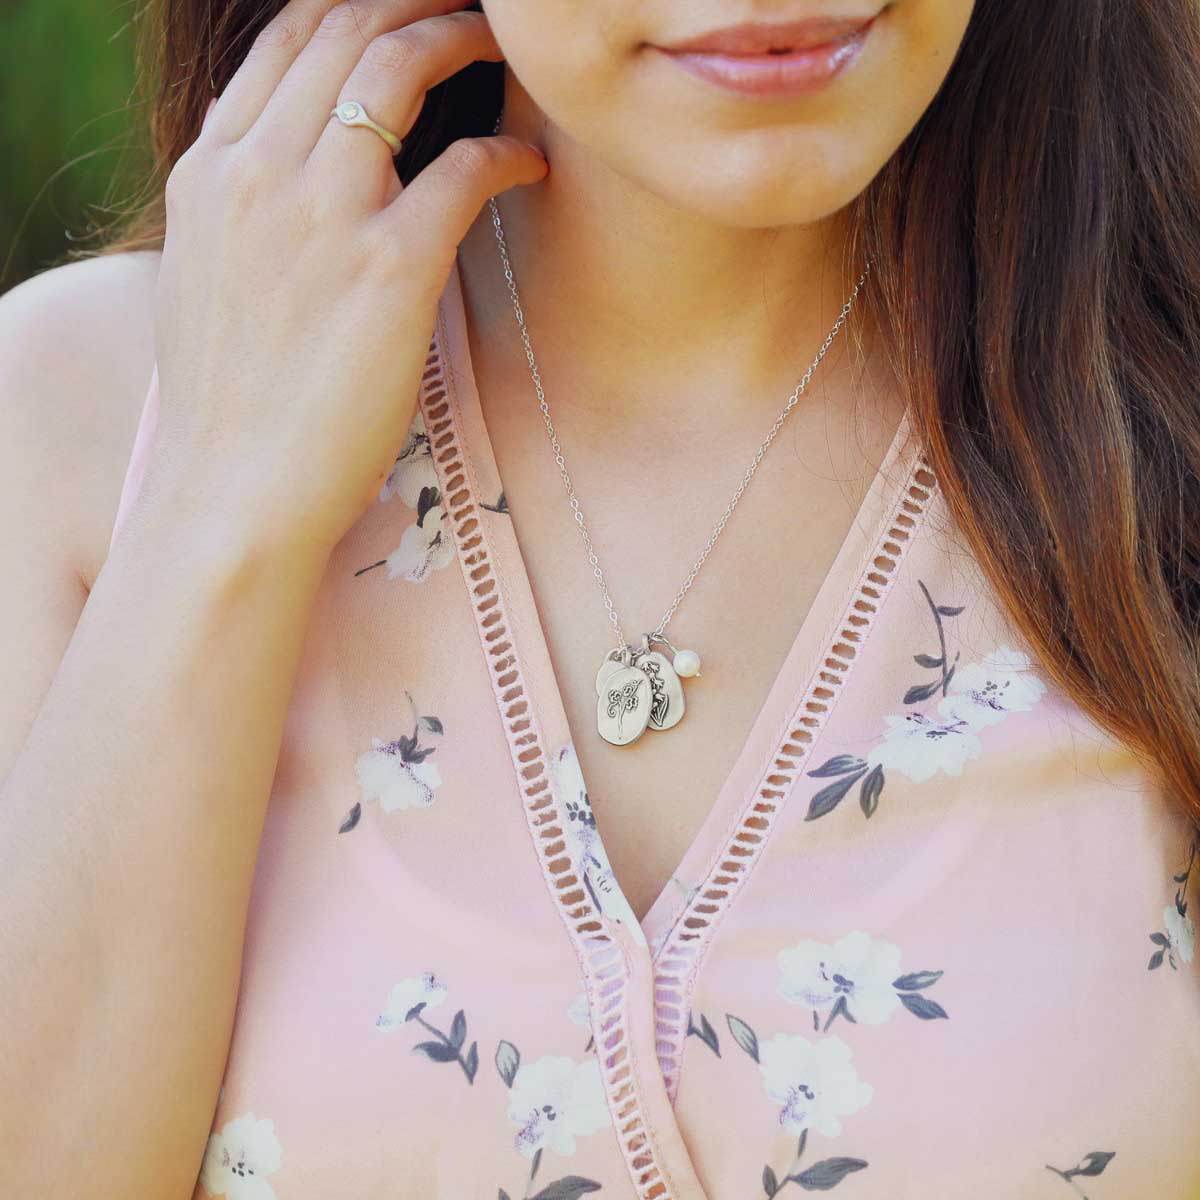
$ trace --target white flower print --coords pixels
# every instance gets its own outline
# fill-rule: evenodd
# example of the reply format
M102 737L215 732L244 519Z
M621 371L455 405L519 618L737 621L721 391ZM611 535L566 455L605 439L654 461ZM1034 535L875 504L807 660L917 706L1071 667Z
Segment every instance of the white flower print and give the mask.
M365 803L377 798L384 812L413 808L428 808L433 804L435 789L443 783L437 765L423 758L415 761L405 755L404 748L407 743L402 739L387 742L377 737L372 737L373 749L364 752L358 756L354 766Z
M654 936L649 945L650 953L653 958L657 957L666 941L672 931L672 927L668 925L660 929Z
M627 928L637 943L643 946L647 944L645 934L625 896L616 880L606 857L601 849L601 857L583 867L585 881L589 886L602 912L611 919L619 922Z
M213 1133L209 1136L199 1178L200 1187L211 1197L226 1197L230 1200L275 1200L276 1194L265 1177L279 1170L282 1164L282 1148L275 1134L273 1120L257 1119L252 1111L225 1124L220 1133Z
M428 507L403 533L400 544L386 559L386 575L389 580L399 578L418 583L425 581L433 571L448 566L453 560L455 552L452 534L447 522L445 512L439 502Z
M813 1043L793 1034L781 1033L763 1043L747 1021L726 1012L726 1020L735 1044L758 1065L767 1094L781 1107L778 1124L797 1138L797 1146L787 1166L779 1172L772 1163L765 1164L759 1181L768 1200L777 1196L789 1183L797 1183L804 1191L829 1191L838 1185L845 1177L869 1167L867 1160L840 1155L804 1165L810 1129L829 1137L841 1134L841 1117L858 1111L873 1099L873 1086L858 1080L849 1047L835 1035ZM715 1030L704 1020L712 1041L704 1039L716 1053Z
M1192 962L1194 954L1194 923L1190 917L1180 912L1173 902L1165 907L1163 913L1163 925L1169 945L1168 950L1171 955L1186 964Z
M566 1056L544 1055L536 1061L519 1067L512 1082L508 1115L517 1127L516 1146L525 1157L531 1158L545 1147L567 1156L575 1151L577 1137L593 1133L612 1123L596 1058L579 1063Z
M377 1018L376 1027L389 1033L405 1023L415 1008L420 1012L427 1013L441 1005L447 997L448 989L430 970L419 975L406 978L393 986L390 992L386 1010Z
M948 1019L946 1009L922 993L940 980L944 972L923 970L900 974L900 949L892 943L855 930L831 946L808 938L778 953L779 991L787 1000L812 1010L814 1030L825 1031L841 1015L851 1022L873 1025L884 1024L901 1005L920 1020ZM820 1010L829 1010L823 1028L819 1022Z
M779 991L787 1000L814 1010L831 1009L841 1001L853 1020L871 1025L883 1024L901 1004L893 983L900 974L900 948L884 939L875 939L862 932L851 932L831 946L808 939L778 953Z
M1156 970L1166 962L1176 971L1180 962L1187 964L1193 961L1195 932L1193 921L1189 914L1189 903L1188 892L1192 873L1200 858L1200 839L1191 842L1187 864L1171 879L1177 885L1173 902L1163 909L1162 929L1151 934L1149 939L1157 948L1149 960L1148 970Z
M781 1106L779 1122L789 1133L797 1136L810 1129L832 1138L842 1131L841 1117L855 1113L869 1103L873 1095L873 1086L859 1080L853 1065L851 1048L834 1034L811 1043L798 1035L780 1033L758 1045L760 1067L767 1094Z
M438 481L435 468L432 462L431 449L422 414L418 407L411 424L404 444L379 494L380 501L388 501L394 495L399 495L404 504L413 509L417 508L421 492L424 487L438 487Z
M586 1030L590 1030L591 1024L589 1000L585 991L580 991L573 999L569 1005L567 1011L568 1017L573 1023Z
M575 749L569 739L552 759L552 767L557 793L562 801L566 840L570 857L601 912L610 919L622 923L641 946L647 945L645 934L615 877L599 834Z
M865 761L870 765L895 769L915 782L924 782L940 771L953 775L960 774L966 762L979 756L982 750L981 742L965 720L952 714L943 720L915 711L900 715L888 714L885 719L887 727L883 739L869 750Z
M433 803L435 790L442 782L438 767L428 761L437 748L427 739L445 733L441 719L433 714L420 714L410 692L405 688L413 723L411 734L402 734L392 739L372 738L373 748L359 755L354 764L362 797L354 803L339 825L339 835L356 829L361 820L364 804L377 796L385 812L409 808L427 808Z
M958 718L964 720L970 729L976 730L1002 722L1010 713L1030 711L1047 690L1044 682L1029 670L1030 660L1027 654L1005 646L994 650L981 661L957 668L948 686L948 695L938 704L938 713L944 718Z
M400 543L388 556L354 571L356 577L384 566L388 580L406 580L410 583L424 583L432 573L454 563L455 551L454 535L438 487L423 481L415 500L416 520L401 534ZM380 497L387 500L391 493L385 485ZM402 486L407 489L407 475L406 480Z
M445 1002L448 989L431 970L420 975L407 978L394 985L390 992L387 1008L376 1018L375 1027L384 1032L391 1032L412 1022L414 1029L421 1029L433 1036L412 1046L413 1051L438 1064L455 1064L460 1067L468 1083L473 1085L479 1063L478 1041L469 1039L466 1012L461 1008L453 1014L448 1030L438 1028L427 1019L427 1014Z
M937 674L908 686L903 695L903 705L930 704L927 708L885 715L885 728L863 758L851 753L836 753L804 774L827 781L811 796L805 820L819 819L834 811L857 784L861 810L868 820L877 811L889 771L893 770L916 782L924 782L940 772L959 776L967 762L980 756L983 748L977 733L1004 720L1010 713L1030 711L1047 690L1043 681L1030 671L1029 655L1004 645L991 650L982 661L959 666L959 651L951 651L946 622L962 614L965 606L935 602L923 580L918 579L937 634L936 650L912 655L917 666Z

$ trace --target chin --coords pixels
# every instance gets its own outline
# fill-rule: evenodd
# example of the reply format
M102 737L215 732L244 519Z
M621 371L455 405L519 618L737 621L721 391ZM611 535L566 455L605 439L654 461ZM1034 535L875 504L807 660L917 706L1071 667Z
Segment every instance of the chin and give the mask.
M745 228L767 228L783 226L816 224L833 215L850 203L862 190L858 183L835 178L816 182L770 176L759 179L743 179L729 188L714 187L711 180L693 180L680 189L675 200L678 205L717 224Z
M720 138L710 145L698 144L688 153L613 164L617 169L672 206L718 224L749 229L818 223L846 206L865 189L887 160L883 157L850 157L832 150L826 153L803 150L730 148L728 138ZM829 138L830 145L841 139Z

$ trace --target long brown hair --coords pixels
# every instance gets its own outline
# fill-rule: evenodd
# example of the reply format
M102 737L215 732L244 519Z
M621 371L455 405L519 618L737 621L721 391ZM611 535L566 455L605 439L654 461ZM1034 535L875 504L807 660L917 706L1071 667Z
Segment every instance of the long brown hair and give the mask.
M941 89L912 132L851 207L850 262L871 255L875 284L864 293L911 403L915 426L951 511L1012 619L1051 676L1096 722L1129 746L1200 823L1200 15L1195 0L1069 0L977 0L964 40ZM158 168L145 200L104 252L162 245L162 181L195 136L209 95L221 90L282 0L160 0L143 41L153 62L152 130ZM408 181L454 138L490 132L502 98L503 64L480 62L433 88L396 164Z

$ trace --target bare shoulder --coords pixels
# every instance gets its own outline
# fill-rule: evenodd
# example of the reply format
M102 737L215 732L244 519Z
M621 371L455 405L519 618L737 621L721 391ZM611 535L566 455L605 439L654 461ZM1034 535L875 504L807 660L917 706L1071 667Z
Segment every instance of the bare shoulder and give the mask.
M89 590L105 558L122 485L153 364L154 297L160 256L157 251L132 251L75 261L40 272L0 297L0 468L10 481L9 496L29 511L12 515L30 521L73 569Z

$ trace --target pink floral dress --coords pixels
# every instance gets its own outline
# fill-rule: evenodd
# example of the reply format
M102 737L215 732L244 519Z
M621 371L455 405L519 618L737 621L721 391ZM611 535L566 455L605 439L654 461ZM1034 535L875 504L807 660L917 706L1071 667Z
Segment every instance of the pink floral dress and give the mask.
M1049 680L1002 613L955 528L907 421L903 421L727 778L714 783L703 826L642 923L634 919L600 839L475 388L457 267L443 293L413 426L381 494L333 551L316 601L291 702L254 877L236 1024L195 1196L248 1200L440 1200L750 1200L836 1190L846 1200L1182 1200L1200 1195L1200 999L1190 908L1200 876L1196 834L1125 748L1095 726ZM113 538L142 479L157 417L157 377L151 379Z

